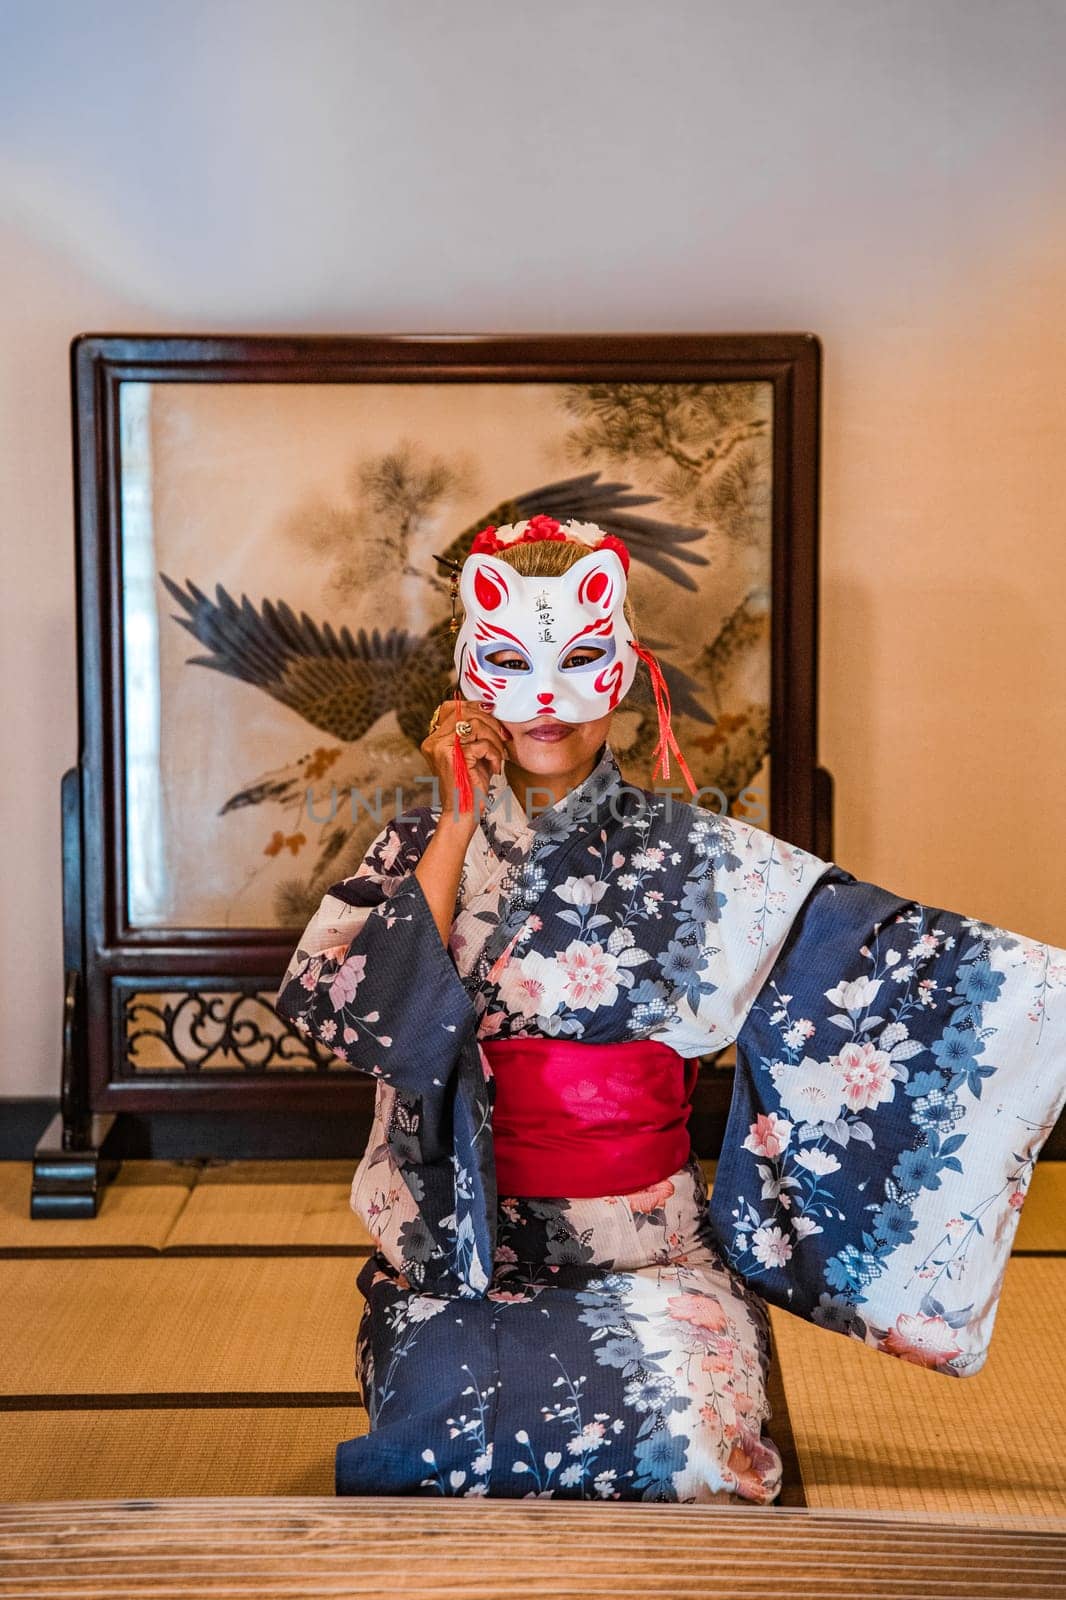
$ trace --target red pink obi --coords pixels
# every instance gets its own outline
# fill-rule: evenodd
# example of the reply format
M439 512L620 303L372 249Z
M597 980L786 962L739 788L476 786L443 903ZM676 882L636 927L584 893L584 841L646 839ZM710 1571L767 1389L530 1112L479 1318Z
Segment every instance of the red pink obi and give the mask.
M493 1123L498 1196L504 1197L592 1197L631 1193L649 1186L683 1168L691 1152L688 1123L699 1058L686 1059L667 1045L647 1039L595 1045L558 1038L524 1037L480 1041L493 1072L496 1092Z

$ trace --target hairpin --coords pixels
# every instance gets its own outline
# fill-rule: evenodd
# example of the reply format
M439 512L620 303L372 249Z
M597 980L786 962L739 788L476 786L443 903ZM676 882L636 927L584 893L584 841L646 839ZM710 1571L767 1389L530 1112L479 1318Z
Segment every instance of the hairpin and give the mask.
M456 615L456 604L459 588L461 565L448 558L434 554L433 559L440 565L450 569L449 592L450 596L451 612L449 628L452 635L457 633L460 625Z

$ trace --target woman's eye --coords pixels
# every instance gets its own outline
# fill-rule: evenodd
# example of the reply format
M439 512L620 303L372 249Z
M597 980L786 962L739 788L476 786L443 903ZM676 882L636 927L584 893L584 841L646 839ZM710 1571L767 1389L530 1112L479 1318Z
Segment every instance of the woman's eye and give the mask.
M485 660L494 665L510 670L530 670L528 662L523 658L507 651L498 651L486 655Z
M599 660L605 653L603 649L592 647L582 647L569 653L562 662L563 668L580 667Z

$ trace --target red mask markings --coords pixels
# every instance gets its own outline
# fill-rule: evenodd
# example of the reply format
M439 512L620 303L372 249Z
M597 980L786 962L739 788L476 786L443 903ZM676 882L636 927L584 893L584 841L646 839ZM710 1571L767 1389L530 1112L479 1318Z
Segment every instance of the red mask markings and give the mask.
M583 578L578 588L577 597L578 603L584 605L593 605L600 610L610 610L613 600L614 587L607 573L601 569L596 569Z
M617 657L610 665L597 675L594 681L594 685L597 690L610 696L609 709L613 710L618 702L619 696L618 691L623 673L623 664Z
M491 692L491 684L481 675L476 666L472 666L468 663L464 674L468 682L480 690Z
M496 610L507 599L508 593L504 582L497 574L479 566L475 571L473 588L478 604L486 611Z
M488 622L483 619L478 619L476 631L476 635L478 642L490 639L504 639L512 641L524 651L525 647L518 635L511 632L498 624Z
M599 618L582 626L565 644L560 651L561 658L580 641L590 635L609 637L613 631L612 619L608 616Z

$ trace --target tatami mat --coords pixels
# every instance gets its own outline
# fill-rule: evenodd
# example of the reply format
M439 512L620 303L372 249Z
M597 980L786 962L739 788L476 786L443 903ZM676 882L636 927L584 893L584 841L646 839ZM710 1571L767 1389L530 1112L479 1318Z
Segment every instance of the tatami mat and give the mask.
M30 1163L0 1163L0 1351L0 1501L133 1496L331 1494L335 1443L365 1428L354 1375L354 1349L361 1304L354 1282L369 1240L347 1204L355 1162L126 1162L92 1220L51 1222L28 1219ZM1060 1339L1066 1316L1066 1258L1024 1253L1066 1251L1066 1163L1039 1163L1023 1210L986 1367L973 1379L953 1380L879 1354L774 1309L770 1432L785 1456L786 1486L779 1505L942 1514L1029 1517L1066 1514L1066 1407Z
M270 1407L128 1410L0 1411L0 1501L79 1500L98 1498L148 1498L193 1495L334 1494L334 1453L338 1441L366 1432L367 1416L359 1405L347 1407Z
M1039 1161L1033 1171L1030 1188L1021 1208L1017 1232L1013 1245L1014 1250L1034 1252L1066 1251L1066 1161Z
M0 1250L58 1248L106 1248L127 1247L158 1251L185 1203L200 1170L199 1162L125 1161L113 1181L104 1188L97 1217L84 1219L31 1219L29 1212L32 1174L32 1163L0 1161Z
M330 1391L345 1394L354 1391L354 1343L361 1302L354 1284L360 1261L349 1258L152 1258L140 1259L7 1260L0 1262L0 1393L11 1395L213 1391Z
M1066 1260L1016 1257L1009 1262L986 1365L974 1376L961 1380L934 1373L819 1328L774 1307L771 1317L808 1505L903 1510L918 1508L977 1512L1066 1514L1066 1385L1063 1380L1063 1327L1066 1320Z
M0 1162L0 1252L79 1248L113 1250L268 1249L366 1250L370 1242L364 1226L349 1208L349 1193L358 1158L347 1161L124 1162L114 1182L104 1188L97 1217L84 1220L29 1219L30 1162ZM1014 1249L1025 1252L1066 1251L1066 1162L1038 1162L1020 1216ZM709 1186L713 1186L717 1161L703 1162Z
M258 1185L269 1184L281 1187L289 1187L315 1183L349 1187L362 1152L347 1160L230 1160L212 1159L201 1163L198 1181L201 1185L222 1184L228 1186L236 1184Z
M369 1233L348 1205L352 1172L344 1181L231 1181L220 1174L198 1184L165 1236L164 1248L169 1254L184 1249L288 1249L343 1248L366 1251L371 1247Z

